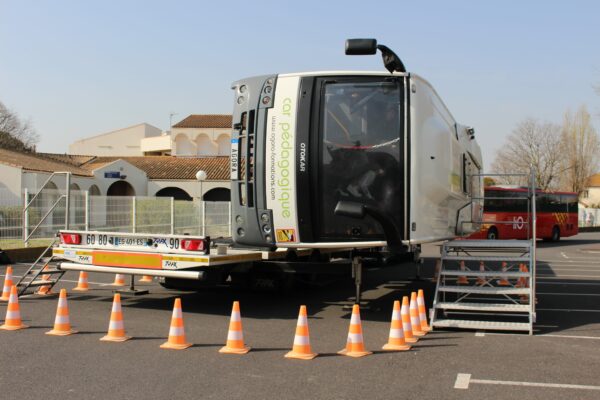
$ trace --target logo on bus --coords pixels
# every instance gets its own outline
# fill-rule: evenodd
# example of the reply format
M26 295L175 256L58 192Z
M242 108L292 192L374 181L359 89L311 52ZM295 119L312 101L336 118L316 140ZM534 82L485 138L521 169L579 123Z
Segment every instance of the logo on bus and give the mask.
M294 229L276 229L276 238L277 242L296 242L296 238L295 231Z
M513 229L521 230L524 226L524 220L522 216L517 216L519 217L513 217Z

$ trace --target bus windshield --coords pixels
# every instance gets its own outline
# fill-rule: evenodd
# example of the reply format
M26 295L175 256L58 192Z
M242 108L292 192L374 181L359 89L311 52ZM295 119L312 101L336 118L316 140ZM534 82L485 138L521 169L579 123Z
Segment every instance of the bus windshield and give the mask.
M369 218L359 220L334 215L333 211L338 201L342 200L353 201L375 206L389 215L401 227L402 193L403 189L401 176L401 131L402 125L401 86L396 81L371 81L369 82L327 82L321 90L322 100L320 135L322 144L321 155L320 193L321 213L321 238L370 238L381 235L381 230L377 223Z

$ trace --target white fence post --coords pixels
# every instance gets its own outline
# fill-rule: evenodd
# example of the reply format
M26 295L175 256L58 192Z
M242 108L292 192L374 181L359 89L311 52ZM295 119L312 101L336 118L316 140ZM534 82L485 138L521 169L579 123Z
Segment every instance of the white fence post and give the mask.
M84 218L85 230L89 232L90 223L89 225L90 219L89 213L90 209L90 200L89 191L85 191L84 194Z
M25 247L29 247L29 241L28 243L27 238L29 235L29 211L27 207L28 201L28 189L26 188L24 189L23 216L23 239Z
M202 236L206 236L206 203L204 200L200 200L202 201L201 205L202 203Z
M174 233L174 198L172 197L171 196L170 201L171 220L170 234L173 235Z
M136 202L137 197L133 195L132 200L132 233L137 233L137 228L136 230L137 222L137 200Z

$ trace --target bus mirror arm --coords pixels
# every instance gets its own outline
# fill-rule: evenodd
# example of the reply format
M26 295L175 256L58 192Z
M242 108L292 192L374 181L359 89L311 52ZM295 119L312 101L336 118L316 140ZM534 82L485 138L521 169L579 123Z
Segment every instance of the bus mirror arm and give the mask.
M402 243L399 232L393 221L393 218L377 209L361 203L346 201L338 201L334 211L335 215L351 217L352 218L362 219L367 215L371 216L374 219L382 226L387 243L387 246L391 252L400 254L406 252L406 248Z

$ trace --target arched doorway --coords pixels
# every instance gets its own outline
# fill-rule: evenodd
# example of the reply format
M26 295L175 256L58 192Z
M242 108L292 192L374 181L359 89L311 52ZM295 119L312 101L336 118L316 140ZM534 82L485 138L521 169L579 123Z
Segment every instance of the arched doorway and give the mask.
M210 138L205 134L201 134L196 137L195 141L197 150L197 156L210 156L215 154L214 146Z
M230 201L230 190L225 188L214 188L205 193L202 198L204 201L208 201L221 202Z
M182 156L191 156L195 155L196 151L195 146L185 134L178 134L175 138L175 155Z
M184 190L180 188L174 187L166 187L156 192L155 197L172 197L176 200L184 200L191 201L192 197Z
M90 196L98 196L101 194L100 191L99 187L97 185L93 184L94 185L91 185L88 191Z
M217 139L218 153L219 156L227 156L231 154L231 143L229 135L225 134L221 134Z
M133 187L126 181L121 180L115 182L111 184L107 191L107 196L135 196L135 191Z

